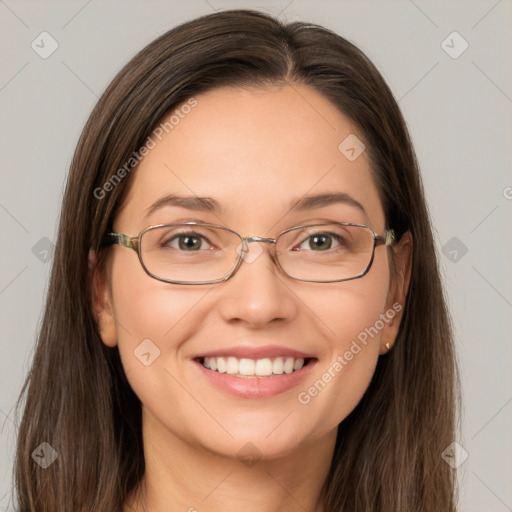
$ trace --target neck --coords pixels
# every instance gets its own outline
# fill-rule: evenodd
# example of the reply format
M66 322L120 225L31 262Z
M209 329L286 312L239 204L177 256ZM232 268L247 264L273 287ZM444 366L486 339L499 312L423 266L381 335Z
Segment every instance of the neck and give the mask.
M322 512L322 489L330 467L337 431L327 433L322 437L304 444L289 454L268 460L253 447L247 446L240 454L230 457L207 451L204 447L185 442L167 429L143 408L143 429L145 464L145 473L140 486L128 497L123 512L229 512L242 510L246 512L300 512L305 511ZM256 458L241 457L246 452L255 454Z

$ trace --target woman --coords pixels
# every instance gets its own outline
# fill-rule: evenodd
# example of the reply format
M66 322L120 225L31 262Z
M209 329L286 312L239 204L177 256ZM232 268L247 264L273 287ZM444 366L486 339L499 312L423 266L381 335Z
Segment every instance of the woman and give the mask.
M228 511L238 509L265 511L455 511L454 473L440 455L454 439L457 380L451 330L442 289L429 218L412 144L395 99L376 68L354 45L324 28L305 23L284 24L260 11L234 10L204 16L174 28L147 46L121 70L96 105L83 131L69 173L44 319L34 361L22 393L27 395L18 439L16 483L20 511Z

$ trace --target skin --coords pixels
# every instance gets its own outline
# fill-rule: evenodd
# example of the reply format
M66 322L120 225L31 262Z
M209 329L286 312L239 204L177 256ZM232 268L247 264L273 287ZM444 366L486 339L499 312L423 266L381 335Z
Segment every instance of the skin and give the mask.
M391 278L388 248L377 247L373 265L367 276L350 281L324 284L301 282L281 274L272 260L272 245L262 244L263 252L251 263L244 262L231 279L214 285L188 286L169 284L151 278L143 270L134 251L118 246L113 246L105 273L95 272L95 307L103 341L107 346L118 346L127 378L143 405L143 432L146 472L143 482L147 511L229 511L243 509L247 512L322 510L321 488L329 470L338 424L354 409L370 383L379 356L387 351L385 343L394 344L402 313L398 313L307 405L300 404L296 395L310 387L351 344L364 329L371 326L396 303L404 304L410 276L411 240L407 233L393 249L398 273ZM219 88L196 97L198 105L148 154L132 177L128 195L114 223L114 231L134 236L147 226L189 219L226 225L244 235L273 237L286 228L315 221L334 220L367 224L379 235L386 229L383 210L365 152L351 163L337 148L341 141L353 132L363 139L354 125L327 100L310 88L297 84L265 89ZM240 343L254 345L276 344L313 354L318 360L310 376L297 387L273 397L250 399L231 396L213 386L202 376L191 359L200 352L236 346ZM212 197L224 207L217 215L168 205L144 219L146 209L161 197L171 193ZM347 192L364 206L366 215L351 205L338 204L300 213L289 213L288 203L305 195L333 191ZM147 337L160 349L160 356L147 368L134 356L133 351ZM245 443L252 443L263 457L253 466L245 466L236 456ZM142 497L134 494L126 502L125 511L142 509Z

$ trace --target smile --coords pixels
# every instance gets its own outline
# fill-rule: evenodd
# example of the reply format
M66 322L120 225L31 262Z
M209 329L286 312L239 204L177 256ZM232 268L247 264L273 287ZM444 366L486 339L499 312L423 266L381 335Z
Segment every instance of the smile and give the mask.
M201 358L201 362L204 367L210 370L218 373L231 375L242 378L247 377L269 377L275 375L290 374L300 370L308 363L308 359L285 356L281 356L272 358L268 357L259 359L239 358L232 356L226 357L207 357Z
M266 398L278 395L299 386L303 386L303 383L314 370L319 359L310 352L304 352L290 347L275 345L261 345L241 343L228 347L220 348L197 354L191 358L195 367L203 378L215 388L238 398Z

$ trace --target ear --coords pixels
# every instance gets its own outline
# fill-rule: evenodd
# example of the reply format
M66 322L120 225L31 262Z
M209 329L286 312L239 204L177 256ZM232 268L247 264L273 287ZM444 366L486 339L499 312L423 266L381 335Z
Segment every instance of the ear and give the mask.
M115 318L113 310L110 288L106 274L106 270L98 267L97 257L95 251L90 250L88 259L89 271L89 277L92 281L92 292L93 310L98 326L100 336L104 344L110 347L117 346L117 332Z
M390 284L384 317L385 326L381 332L381 344L379 354L385 354L392 347L396 339L403 314L410 281L411 274L413 247L412 235L408 231L402 235L399 242L393 248L393 255L395 271ZM389 349L385 346L389 343Z

